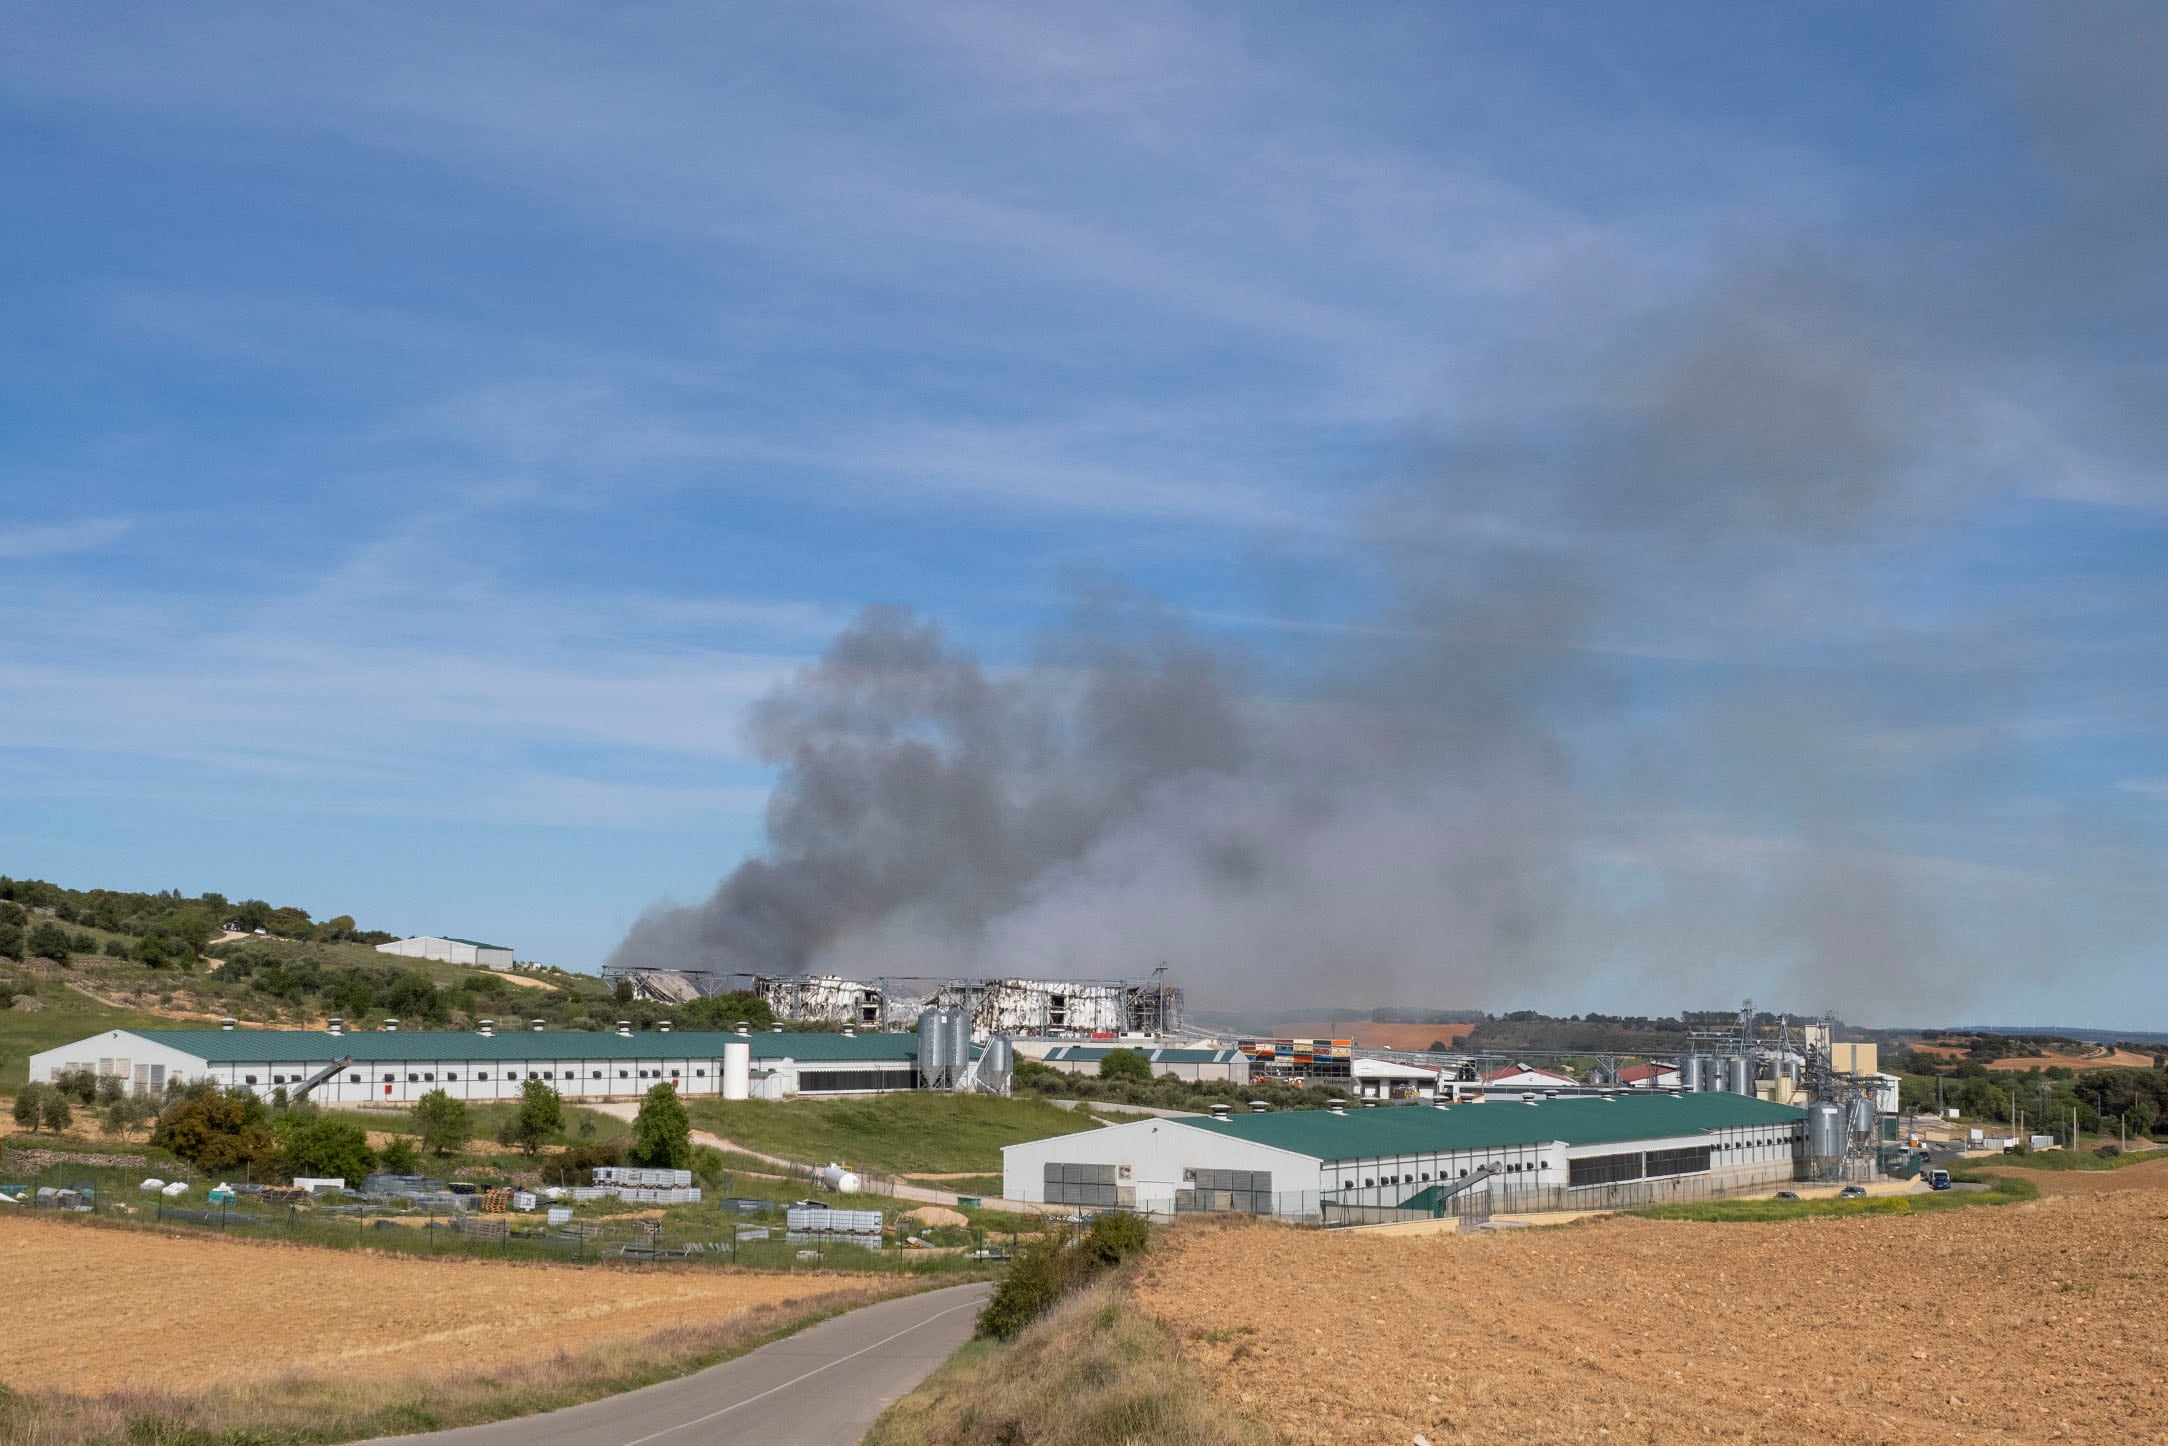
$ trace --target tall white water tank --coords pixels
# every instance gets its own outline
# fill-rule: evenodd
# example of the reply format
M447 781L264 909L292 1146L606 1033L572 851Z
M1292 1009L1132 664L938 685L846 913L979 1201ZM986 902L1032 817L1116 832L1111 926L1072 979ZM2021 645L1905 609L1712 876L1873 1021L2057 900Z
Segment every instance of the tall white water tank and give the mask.
M726 1041L722 1048L722 1066L721 1095L724 1100L743 1100L749 1098L750 1052L749 1041Z

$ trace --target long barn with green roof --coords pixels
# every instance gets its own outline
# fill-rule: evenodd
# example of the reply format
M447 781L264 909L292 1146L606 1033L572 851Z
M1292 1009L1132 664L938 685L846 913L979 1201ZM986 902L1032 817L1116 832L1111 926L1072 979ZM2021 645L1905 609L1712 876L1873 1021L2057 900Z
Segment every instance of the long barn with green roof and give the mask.
M1228 1210L1316 1219L1329 1203L1347 1207L1422 1207L1467 1191L1482 1191L1499 1200L1542 1198L1548 1207L1571 1206L1579 1193L1592 1208L1624 1198L1684 1198L1792 1181L1805 1175L1806 1111L1739 1095L1623 1090L1603 1096L1387 1107L1158 1118L1008 1147L1004 1152L1004 1197L1052 1204L1155 1211Z
M293 1030L229 1028L114 1030L31 1056L28 1078L42 1082L74 1069L120 1079L137 1094L163 1090L170 1079L205 1080L267 1094L281 1086L291 1091L323 1074L309 1096L322 1104L407 1103L436 1088L468 1101L517 1098L528 1080L542 1080L570 1100L635 1098L665 1080L686 1096L780 1098L792 1095L865 1094L917 1087L917 1035L881 1033L518 1030Z

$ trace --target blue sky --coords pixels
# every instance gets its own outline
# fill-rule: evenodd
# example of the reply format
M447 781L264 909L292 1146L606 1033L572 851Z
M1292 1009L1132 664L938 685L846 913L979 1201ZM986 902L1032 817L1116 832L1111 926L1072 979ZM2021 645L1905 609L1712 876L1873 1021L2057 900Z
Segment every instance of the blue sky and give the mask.
M1105 589L1250 663L1262 696L1388 699L1414 668L1372 643L1503 599L1526 728L1550 750L1542 960L1502 955L1430 977L1397 964L1363 979L1378 1002L1670 1011L1761 994L1885 1019L1975 1015L2168 1028L2161 964L2168 769L2163 757L2162 294L2126 244L2168 211L2155 137L2164 109L2141 12L2102 8L2041 31L2016 9L1794 5L1241 7L350 6L0 8L0 870L76 884L252 893L389 928L502 939L543 960L592 969L647 908L699 899L761 842L774 765L747 740L746 709L814 659L866 604L908 604L1004 676L1042 665L1079 596ZM1243 996L1237 941L1190 939L1208 994ZM1485 583L1531 537L1563 586ZM1530 621L1536 599L1580 598L1572 627ZM1479 807L1440 855L1482 850Z

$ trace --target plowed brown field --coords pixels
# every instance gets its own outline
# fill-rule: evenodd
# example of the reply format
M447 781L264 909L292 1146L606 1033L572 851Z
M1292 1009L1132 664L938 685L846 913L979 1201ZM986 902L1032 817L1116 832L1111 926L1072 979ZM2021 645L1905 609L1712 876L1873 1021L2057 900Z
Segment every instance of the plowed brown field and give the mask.
M1261 1225L1183 1230L1154 1250L1139 1289L1142 1306L1173 1329L1216 1390L1300 1442L1674 1442L2159 1441L2168 1421L2168 1195L2142 1189L1916 1215L1717 1225L1618 1218L1552 1230L1395 1240Z
M293 1372L348 1378L410 1377L470 1372L579 1350L604 1341L641 1338L678 1325L716 1323L756 1306L860 1287L872 1298L894 1291L891 1285L834 1276L766 1275L708 1270L597 1269L457 1260L424 1260L360 1252L238 1242L0 1216L0 1289L13 1324L0 1334L0 1382L21 1390L58 1389L89 1395L131 1386L188 1390Z
M1437 1040L1453 1046L1473 1030L1474 1024L1417 1024L1368 1021L1305 1021L1274 1026L1274 1037L1301 1039L1330 1038L1353 1039L1357 1044L1378 1048L1421 1051Z

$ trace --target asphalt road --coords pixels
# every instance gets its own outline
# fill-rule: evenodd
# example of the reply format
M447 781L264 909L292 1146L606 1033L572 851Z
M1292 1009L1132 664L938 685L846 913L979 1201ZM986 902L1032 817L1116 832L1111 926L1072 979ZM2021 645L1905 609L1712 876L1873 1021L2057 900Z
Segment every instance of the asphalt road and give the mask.
M969 1337L990 1285L976 1283L890 1300L837 1317L696 1374L566 1409L478 1426L378 1441L423 1446L680 1446L734 1439L758 1440L764 1446L852 1446L882 1410L912 1389Z

